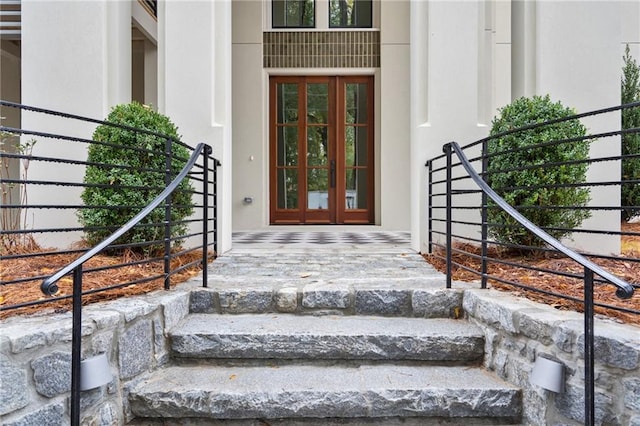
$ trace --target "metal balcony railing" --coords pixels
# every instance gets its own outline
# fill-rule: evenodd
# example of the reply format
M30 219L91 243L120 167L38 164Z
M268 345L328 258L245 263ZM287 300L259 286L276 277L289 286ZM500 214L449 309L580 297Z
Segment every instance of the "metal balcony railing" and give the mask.
M21 0L0 0L0 39L20 40L21 35Z
M157 0L138 0L143 7L155 18L157 18Z

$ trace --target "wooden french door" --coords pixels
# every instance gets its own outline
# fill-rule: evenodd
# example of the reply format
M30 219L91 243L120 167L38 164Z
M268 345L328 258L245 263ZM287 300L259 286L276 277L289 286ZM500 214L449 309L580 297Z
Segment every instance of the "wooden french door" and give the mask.
M270 221L274 224L368 224L374 222L373 210L374 176L373 142L374 138L373 76L315 77L301 77L279 76L270 78Z

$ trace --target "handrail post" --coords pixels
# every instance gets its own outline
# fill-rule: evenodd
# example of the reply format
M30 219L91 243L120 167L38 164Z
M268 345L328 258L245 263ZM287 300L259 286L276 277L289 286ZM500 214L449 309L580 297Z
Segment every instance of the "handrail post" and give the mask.
M593 426L595 423L595 389L594 366L594 298L593 292L594 288L594 272L585 266L584 271L584 344L585 380L585 426Z
M424 165L428 167L428 195L427 199L428 221L428 249L429 253L433 253L433 210L432 206L433 190L433 165L432 161L426 161L428 162Z
M208 287L208 275L207 271L208 257L208 243L209 199L209 157L212 151L208 144L203 151L203 214L202 212L203 218L202 230L203 234L202 247L202 267L203 287Z
M164 201L165 209L164 222L164 254L163 258L164 268L164 286L165 290L170 290L170 272L171 232L171 212L172 194L169 194ZM172 141L170 137L165 140L165 187L169 186L172 180L171 172L172 154Z
M71 426L80 426L80 403L81 397L80 393L81 355L82 321L82 264L73 270L72 320L72 349L71 372Z
M214 240L213 244L214 250L216 257L218 256L218 171L217 169L219 164L217 160L213 159L213 164L213 216L214 236Z
M485 191L482 191L481 200L481 289L487 289L487 275L488 235L488 197ZM488 160L487 156L488 148L488 142L486 139L482 145L482 178L486 183L486 175L488 168Z
M446 288L452 288L452 246L451 248L452 240L452 148L450 144L446 144L444 148L446 156L446 220Z

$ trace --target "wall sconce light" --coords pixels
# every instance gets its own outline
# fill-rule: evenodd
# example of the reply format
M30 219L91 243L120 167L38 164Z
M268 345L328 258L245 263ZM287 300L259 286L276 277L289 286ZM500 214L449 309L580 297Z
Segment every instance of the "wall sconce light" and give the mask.
M539 356L537 356L530 377L530 383L541 387L552 392L559 393L564 391L564 376L565 366L561 362L551 359Z
M83 391L93 389L107 384L112 381L113 377L110 368L106 354L103 353L96 356L81 361L80 374L80 390Z

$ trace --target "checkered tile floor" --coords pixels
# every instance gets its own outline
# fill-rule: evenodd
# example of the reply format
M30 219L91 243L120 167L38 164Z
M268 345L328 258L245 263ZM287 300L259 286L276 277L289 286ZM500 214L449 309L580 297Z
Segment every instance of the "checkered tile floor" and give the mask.
M253 231L251 232L234 232L232 237L234 245L250 244L307 244L311 245L316 244L320 245L337 244L353 244L357 245L366 244L380 244L409 245L411 237L409 232L303 232L261 231Z

